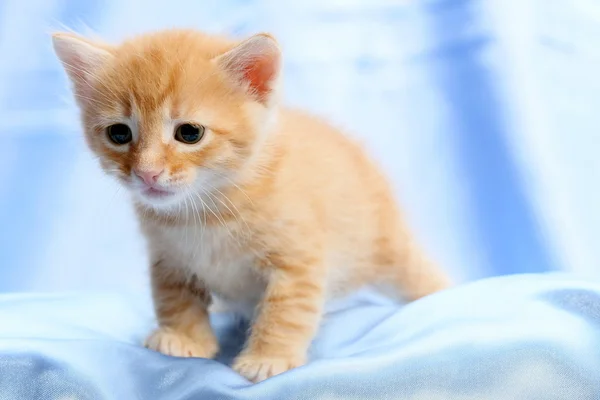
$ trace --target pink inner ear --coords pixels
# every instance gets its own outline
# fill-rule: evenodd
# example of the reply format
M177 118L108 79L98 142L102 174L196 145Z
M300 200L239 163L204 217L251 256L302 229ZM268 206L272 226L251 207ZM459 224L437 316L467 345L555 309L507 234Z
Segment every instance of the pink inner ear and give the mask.
M270 85L276 74L276 63L271 57L263 56L252 60L254 61L243 68L243 78L248 82L251 89L258 97L260 101L266 101L267 96L271 90Z

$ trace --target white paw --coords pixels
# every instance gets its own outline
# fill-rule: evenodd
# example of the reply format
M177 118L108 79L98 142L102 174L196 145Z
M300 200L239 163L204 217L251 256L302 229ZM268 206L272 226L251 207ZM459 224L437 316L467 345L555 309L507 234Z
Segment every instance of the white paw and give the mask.
M234 370L249 380L256 383L260 382L273 376L277 375L304 364L304 360L282 357L270 357L254 356L251 354L242 354L234 361L233 368Z
M146 340L144 346L150 349L166 355L178 357L212 358L218 353L218 344L215 338L211 337L203 341L197 341L184 334L175 331L169 328L159 328L152 333Z

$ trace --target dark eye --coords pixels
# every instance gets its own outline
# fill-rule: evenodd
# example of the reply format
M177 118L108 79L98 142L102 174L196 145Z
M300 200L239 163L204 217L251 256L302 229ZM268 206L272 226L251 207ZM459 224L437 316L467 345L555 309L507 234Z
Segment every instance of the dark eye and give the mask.
M132 140L132 134L131 130L127 125L123 124L115 124L107 127L107 134L110 140L114 143L120 145L126 144Z
M178 126L175 133L175 139L183 143L190 144L194 144L200 141L204 135L205 127L198 125L187 124L183 124Z

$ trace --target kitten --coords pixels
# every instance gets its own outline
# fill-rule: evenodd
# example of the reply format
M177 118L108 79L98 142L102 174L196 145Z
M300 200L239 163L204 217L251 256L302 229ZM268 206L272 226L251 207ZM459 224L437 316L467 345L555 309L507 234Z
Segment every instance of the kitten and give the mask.
M116 177L131 193L143 231L149 244L152 290L159 328L148 337L146 347L168 355L183 357L214 357L219 347L208 320L208 306L215 297L254 320L246 346L232 367L255 383L305 363L308 348L318 328L325 300L343 295L366 284L389 286L410 301L448 287L447 277L426 259L403 224L387 181L360 147L328 124L312 116L279 106L282 56L278 44L269 34L259 34L240 42L188 30L170 30L138 36L115 47L67 33L53 35L54 48L70 78L82 118L86 140L107 173Z

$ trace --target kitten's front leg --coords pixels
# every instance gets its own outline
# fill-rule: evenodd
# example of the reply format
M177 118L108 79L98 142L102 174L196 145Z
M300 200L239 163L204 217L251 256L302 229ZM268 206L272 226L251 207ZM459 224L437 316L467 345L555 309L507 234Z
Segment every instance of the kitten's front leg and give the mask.
M233 368L248 379L256 383L305 363L308 349L317 330L322 316L325 286L323 268L316 270L315 265L287 265L277 265L271 276L264 296L259 308L259 312L246 347L234 363Z
M218 343L210 325L207 308L210 301L210 296L203 284L196 279L189 281L181 271L167 265L161 260L153 263L151 271L152 291L156 315L160 327L146 339L145 346L150 349L172 356L210 358L214 357L218 351Z

